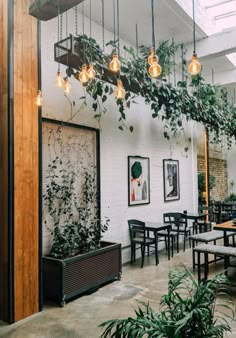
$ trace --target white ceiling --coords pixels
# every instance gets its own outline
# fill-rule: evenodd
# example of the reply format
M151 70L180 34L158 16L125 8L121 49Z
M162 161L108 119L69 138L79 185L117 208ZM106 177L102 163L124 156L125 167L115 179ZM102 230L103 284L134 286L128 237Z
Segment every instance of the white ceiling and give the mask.
M170 39L174 37L176 42L188 43L192 41L192 20L181 7L177 4L175 0L154 0L155 24L155 33L156 41ZM151 45L151 0L119 0L120 14L120 37L134 45L136 40L135 35L135 30L136 24L138 24L139 38L139 45ZM108 30L113 31L113 0L104 0L105 8L105 26ZM102 22L102 5L100 0L92 0L92 19L101 25ZM90 1L86 0L84 3L85 15L89 17L90 9ZM206 34L197 26L196 37L198 39L206 37Z
M192 27L192 1L176 0L154 0L155 20L155 29L156 45L161 40L172 39L174 36L175 41L187 44L192 42L193 38ZM135 46L136 42L135 29L138 23L139 45L151 46L152 37L151 36L151 0L119 0L120 14L120 38L125 40ZM229 4L234 7L236 11L236 0L195 0L196 28L196 40L206 38L209 33L207 29L207 20L209 20L209 25L212 31L212 20L214 20L214 16L211 8L206 7L224 2L228 11ZM227 70L236 69L226 56L219 57L202 62L203 68L203 75L208 75L212 73L212 68L216 72L222 72ZM113 0L104 0L105 10L105 28L113 32ZM102 0L91 0L92 8L92 19L101 25L102 22ZM90 0L84 0L84 7L85 15L89 17L90 13ZM223 30L216 25L215 32ZM82 7L80 4L79 10L81 11ZM222 6L216 6L217 8Z

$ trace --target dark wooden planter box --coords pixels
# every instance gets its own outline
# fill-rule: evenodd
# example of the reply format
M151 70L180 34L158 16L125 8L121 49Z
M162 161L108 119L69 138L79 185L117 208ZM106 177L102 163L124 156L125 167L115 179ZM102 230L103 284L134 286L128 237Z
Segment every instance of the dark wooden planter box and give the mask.
M103 241L101 243L101 248L87 253L62 260L49 257L43 257L43 297L46 299L50 299L58 303L62 306L65 306L66 301L85 292L91 291L110 281L121 278L121 244L117 244Z

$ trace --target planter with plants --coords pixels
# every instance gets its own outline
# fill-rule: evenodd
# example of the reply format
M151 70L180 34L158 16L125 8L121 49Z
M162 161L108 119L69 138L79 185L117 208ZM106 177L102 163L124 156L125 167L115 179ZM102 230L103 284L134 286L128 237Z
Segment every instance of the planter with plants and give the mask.
M151 308L149 304L143 303L135 311L136 316L125 319L113 319L105 322L100 325L104 330L100 338L112 337L123 338L133 337L138 338L204 338L223 338L225 332L231 332L229 321L234 318L234 308L230 294L228 281L226 276L222 274L218 274L211 280L198 284L191 273L186 269L182 271L175 269L169 272L168 293L162 297L160 304L160 312L158 313Z
M85 292L92 292L102 285L110 281L121 278L121 245L114 243L102 241L101 236L108 229L109 219L105 217L105 222L100 219L98 191L97 186L97 172L96 167L89 162L91 158L87 152L86 144L83 141L81 146L70 141L74 138L69 138L66 145L61 134L62 128L58 126L58 129L52 129L49 136L48 145L51 150L58 152L50 160L47 167L46 186L43 197L44 201L44 220L45 226L50 232L52 241L52 245L49 254L43 257L43 294L44 298L52 299L63 306L66 301ZM71 144L77 150L74 154L70 148ZM87 162L86 167L82 156L83 152ZM76 153L80 156L79 160L73 158ZM54 140L52 144L50 138Z

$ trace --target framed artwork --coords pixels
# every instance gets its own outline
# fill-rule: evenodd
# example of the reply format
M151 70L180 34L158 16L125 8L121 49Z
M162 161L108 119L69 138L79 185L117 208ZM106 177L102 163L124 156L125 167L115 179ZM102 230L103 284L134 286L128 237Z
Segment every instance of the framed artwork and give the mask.
M180 195L179 174L179 160L165 159L163 161L163 167L164 187L164 201L166 202L178 200L180 199Z
M141 205L150 203L150 169L149 158L137 156L128 156L128 205L130 206Z

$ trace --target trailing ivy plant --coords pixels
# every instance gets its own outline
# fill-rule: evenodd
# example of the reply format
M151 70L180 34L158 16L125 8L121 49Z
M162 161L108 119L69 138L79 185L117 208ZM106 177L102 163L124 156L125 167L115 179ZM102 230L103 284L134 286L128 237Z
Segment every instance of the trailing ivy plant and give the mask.
M91 161L90 154L86 142L80 142L76 137L76 144L72 136L68 138L62 136L62 127L49 130L48 144L50 156L50 160L47 167L46 188L43 195L44 205L44 222L52 236L52 246L49 254L51 257L63 259L77 254L81 254L99 248L101 237L104 232L108 229L109 219L106 217L104 223L100 218L98 203L98 197L96 179L96 168ZM78 157L75 161L75 153Z
M158 80L152 79L148 74L147 56L150 52L150 48L141 46L138 53L132 48L124 47L120 57L122 64L120 75L126 90L125 100L116 100L120 115L119 120L119 129L126 127L133 131L133 127L126 126L126 112L135 101L136 96L142 96L146 102L150 107L153 118L160 118L164 123L164 137L169 140L172 136L176 137L183 132L183 121L193 120L201 123L210 131L212 142L219 143L226 142L230 148L232 141L232 137L236 137L236 108L232 105L223 97L221 89L217 86L205 83L201 76L194 76L189 86L193 88L189 91L187 87L186 58L185 60L186 51L183 45L179 45L169 41L161 41L155 53L159 56L159 62L162 67L162 74ZM95 113L95 117L99 120L106 111L105 103L110 95L113 95L113 85L116 85L117 77L109 71L108 65L114 51L117 50L117 41L112 41L106 44L110 47L111 54L105 54L95 40L84 35L81 35L76 38L76 51L81 54L80 62L88 64L92 62L96 70L97 74L96 78L90 82L86 88L86 92L93 100L92 107ZM182 57L182 80L175 85L167 81L167 77L173 72L176 65L174 60L175 53L180 50ZM72 70L69 75L74 75L78 80L78 71ZM126 57L121 57L123 53Z

